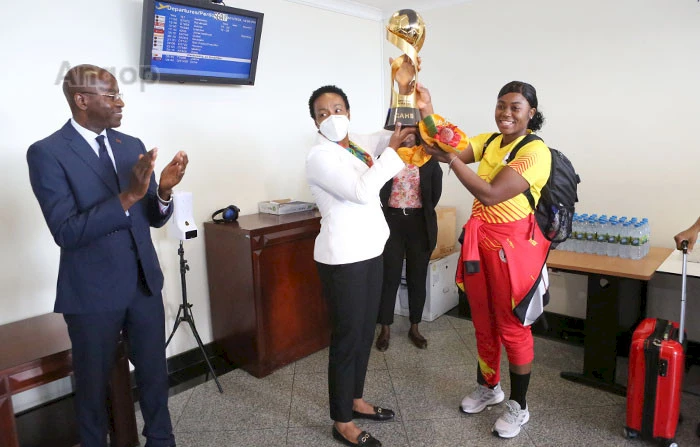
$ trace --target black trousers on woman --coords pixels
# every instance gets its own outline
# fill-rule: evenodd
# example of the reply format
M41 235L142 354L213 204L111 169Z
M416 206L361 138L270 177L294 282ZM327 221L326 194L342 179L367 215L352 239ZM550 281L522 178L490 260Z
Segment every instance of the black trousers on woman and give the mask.
M384 274L378 323L385 325L392 325L394 318L394 310L397 292L400 283L404 256L406 260L406 279L409 303L409 318L411 323L416 324L421 321L426 298L426 276L432 251L429 246L425 219L421 209L414 209L405 213L403 209L385 208L384 211L390 231L390 235L386 243L383 255L384 263Z
M362 398L366 374L377 318L381 290L383 261L381 256L369 260L333 266L316 262L331 320L332 331L329 357L328 378L330 409L330 419L339 422L351 422L353 399Z

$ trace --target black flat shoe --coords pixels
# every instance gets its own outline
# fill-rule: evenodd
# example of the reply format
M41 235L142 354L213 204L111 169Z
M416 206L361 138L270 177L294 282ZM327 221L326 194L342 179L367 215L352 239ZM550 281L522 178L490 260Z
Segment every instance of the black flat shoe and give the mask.
M380 447L382 446L381 442L365 431L362 431L358 437L357 443L353 443L346 439L337 429L334 424L332 431L333 438L348 446Z
M380 333L376 341L375 347L381 352L383 352L387 350L389 346L390 335L387 331L387 333L381 332L383 333Z
M353 419L368 419L378 421L385 421L393 419L395 415L394 411L390 409L384 409L375 405L374 409L374 413L367 414L358 412L353 410Z
M427 349L427 341L416 329L415 333L414 331L409 331L408 336L411 341L417 348L422 349Z

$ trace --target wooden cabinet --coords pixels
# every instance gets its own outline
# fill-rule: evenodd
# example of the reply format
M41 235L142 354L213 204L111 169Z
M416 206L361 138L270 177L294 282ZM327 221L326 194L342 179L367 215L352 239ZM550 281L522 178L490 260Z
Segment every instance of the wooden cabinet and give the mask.
M330 339L330 324L313 255L315 239L320 229L320 214L314 211L278 216L264 213L240 216L237 222L229 223L205 222L204 227L212 325L214 339L229 361L258 377L266 376L275 370L328 346Z

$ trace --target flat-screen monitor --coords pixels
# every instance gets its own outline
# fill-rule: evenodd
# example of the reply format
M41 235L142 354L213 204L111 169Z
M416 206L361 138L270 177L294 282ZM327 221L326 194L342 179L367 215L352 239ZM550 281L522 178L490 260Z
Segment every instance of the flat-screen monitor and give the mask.
M257 62L262 29L263 13L255 12L226 6L206 0L144 0L142 32L140 77L146 80L198 83L254 85Z

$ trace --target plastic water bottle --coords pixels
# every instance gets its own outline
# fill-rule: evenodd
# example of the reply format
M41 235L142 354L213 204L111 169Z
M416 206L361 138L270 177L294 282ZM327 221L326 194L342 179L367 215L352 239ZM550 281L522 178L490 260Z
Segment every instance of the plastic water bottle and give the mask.
M590 246L590 254L597 254L597 248L598 242L597 238L600 231L600 222L597 216L595 219L591 219L592 233L592 238Z
M573 222L572 220L572 231L568 237L556 247L556 250L567 251L572 251L572 246L574 238L575 239L574 235Z
M630 258L636 260L643 258L641 249L642 231L642 223L636 223L631 227L630 246Z
M583 219L580 215L575 222L576 228L576 238L575 242L573 246L573 251L576 252L582 253L583 249L584 231L582 225Z
M609 223L608 238L606 249L606 255L608 256L615 257L619 256L619 246L620 248L619 239L619 231L620 227L617 221L614 221Z
M642 219L643 226L642 249L642 257L644 257L649 253L650 245L650 224L647 218Z
M625 259L629 259L631 255L630 250L631 222L625 222L622 227L620 231L620 240L619 257Z
M606 248L608 236L609 226L608 220L601 216L598 222L597 239L595 245L595 254L602 255L606 255Z
M573 224L573 228L575 228L575 238L572 245L572 251L577 252L582 252L583 235L582 222L583 220L581 216L578 216L576 220L575 220Z
M628 259L632 259L632 239L634 235L634 227L635 223L632 222L630 217L626 223L627 227L628 241L628 243L626 247L627 251L627 257Z
M590 230L589 223L589 217L585 217L581 222L581 228L582 238L580 241L580 253L588 253L588 234Z
M587 253L588 240L588 234L590 230L589 223L589 218L587 217L581 221L581 229L582 239L580 245L580 253Z
M572 231L570 239L570 244L568 250L574 252L576 251L577 241L577 236L578 226L579 216L576 214L572 219Z
M600 244L600 253L603 257L607 255L608 245L608 240L610 237L610 232L612 227L612 223L610 220L606 220L603 229L603 239Z
M594 244L596 243L597 231L597 222L595 218L591 216L586 223L586 238L584 244L584 252L586 253L593 254L595 249Z

